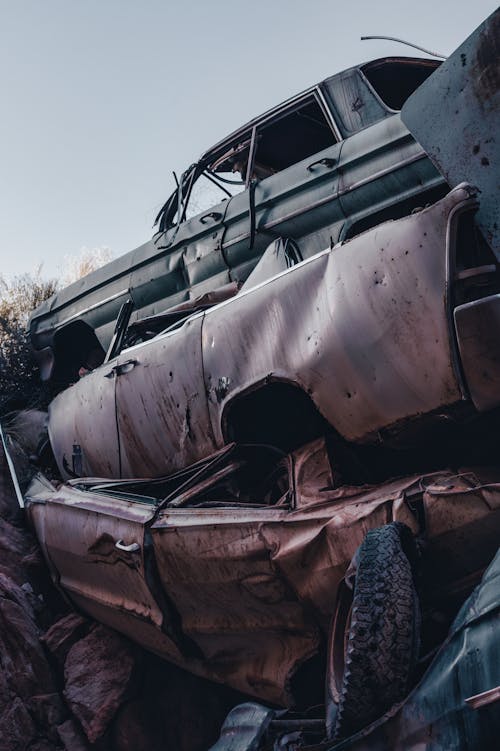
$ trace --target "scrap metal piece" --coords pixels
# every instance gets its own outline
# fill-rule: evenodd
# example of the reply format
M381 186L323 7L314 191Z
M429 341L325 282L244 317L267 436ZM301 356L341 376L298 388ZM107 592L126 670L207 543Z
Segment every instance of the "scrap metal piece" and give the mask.
M492 689L475 695L464 700L466 704L473 709L478 709L482 707L487 706L500 700L500 685Z
M269 708L256 703L246 703L237 706L229 713L222 727L220 737L216 744L211 747L208 751L258 751L268 727L276 712Z
M500 10L496 9L468 38L409 98L401 110L401 118L434 163L452 186L466 180L480 189L481 204L477 214L477 221L496 256L500 261L500 210L498 172L500 160L500 142L498 136L498 126L500 106Z
M457 335L457 341L460 353L462 365L472 401L478 411L485 411L498 406L498 397L500 390L500 345L498 335L498 325L500 321L500 295L496 294L461 305L454 310L454 317ZM477 367L480 362L482 367Z

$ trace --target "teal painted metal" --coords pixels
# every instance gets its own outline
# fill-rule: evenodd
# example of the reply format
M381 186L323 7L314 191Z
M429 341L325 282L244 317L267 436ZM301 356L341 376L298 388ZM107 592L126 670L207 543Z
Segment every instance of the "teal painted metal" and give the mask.
M450 184L456 185L465 180L480 189L481 205L477 215L477 221L496 256L500 261L500 184L498 171L500 164L500 9L497 9L428 79L407 101L401 111L402 119Z

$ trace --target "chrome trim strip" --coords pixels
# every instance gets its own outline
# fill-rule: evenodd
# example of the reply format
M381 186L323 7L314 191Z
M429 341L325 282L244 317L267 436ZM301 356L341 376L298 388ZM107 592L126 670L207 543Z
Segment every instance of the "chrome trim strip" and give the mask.
M130 293L130 288L126 288L94 304L75 313L59 322L57 328L60 328L73 319L78 318L87 313L110 302L119 297ZM36 333L38 333L50 330L52 327L47 328L39 328ZM54 310L56 310L65 307L63 304Z
M319 84L316 87L316 93L320 102L320 105L327 120L329 124L333 131L336 138L339 143L344 140L336 121L321 88Z
M341 191L337 195L338 198L352 190L362 186L401 168L427 157L426 152L422 149L420 153L418 153L382 170L358 181L347 188ZM340 164L340 168L344 167Z

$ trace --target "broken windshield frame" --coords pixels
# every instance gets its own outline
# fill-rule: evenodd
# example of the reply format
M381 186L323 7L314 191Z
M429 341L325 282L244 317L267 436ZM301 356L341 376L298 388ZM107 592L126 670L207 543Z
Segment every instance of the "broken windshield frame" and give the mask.
M340 135L318 87L305 92L291 103L255 120L246 128L237 132L202 157L198 162L191 165L182 175L178 185L159 212L154 223L161 235L173 227L178 227L187 219L186 214L194 186L200 177L204 176L224 193L229 201L234 195L223 185L243 186L246 190L254 179L261 179L277 172L304 158L302 154L298 155L295 160L280 167L273 166L263 174L254 174L257 170L256 158L260 141L269 127L277 124L281 121L300 114L305 107L315 106L321 116L321 122L311 117L309 119L327 128L333 143L340 141ZM218 173L227 171L240 172L242 180L227 179ZM312 148L311 154L324 148L324 144ZM173 241L171 237L169 244Z

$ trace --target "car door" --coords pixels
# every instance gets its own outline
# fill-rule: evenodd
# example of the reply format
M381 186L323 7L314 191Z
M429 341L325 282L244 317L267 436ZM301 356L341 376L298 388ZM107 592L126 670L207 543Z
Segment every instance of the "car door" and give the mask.
M264 250L275 237L295 239L304 255L311 255L336 241L345 218L337 198L339 181L338 166L342 145L339 131L319 91L315 88L296 98L292 103L265 116L254 125L255 156L247 168L252 174L247 176L248 192L232 199L227 209L226 228L223 244L224 254L234 274L240 274L243 281ZM240 219L246 209L248 220L243 232Z
M68 483L57 490L44 478L33 483L26 499L26 505L54 579L63 589L75 606L92 617L116 629L149 648L175 660L180 658L174 627L175 617L155 579L152 551L146 527L154 512L154 506L149 502L135 498L110 494L97 488L82 490Z
M156 477L169 474L196 461L202 456L210 455L216 448L208 412L201 357L201 329L203 317L201 313L192 316L169 331L141 344L123 351L116 363L116 420L118 427L120 454L120 476L125 478L138 477Z
M238 508L229 505L216 508L188 508L166 509L160 513L152 526L151 531L161 582L181 619L183 633L201 649L209 677L227 683L238 690L278 703L289 702L289 680L294 668L318 650L319 631L293 590L275 568L272 558L273 551L266 545L261 529L265 524L283 528L290 510L276 507Z
M344 141L339 166L341 177L339 187L339 201L348 220L341 238L353 236L387 219L397 218L409 212L408 205L424 205L447 193L445 183L420 146L414 139L401 121L399 114L395 114L353 135Z
M54 455L63 479L77 476L114 477L120 476L120 459L115 408L115 369L117 362L116 358L87 374L62 392L50 403L49 411L48 431Z

